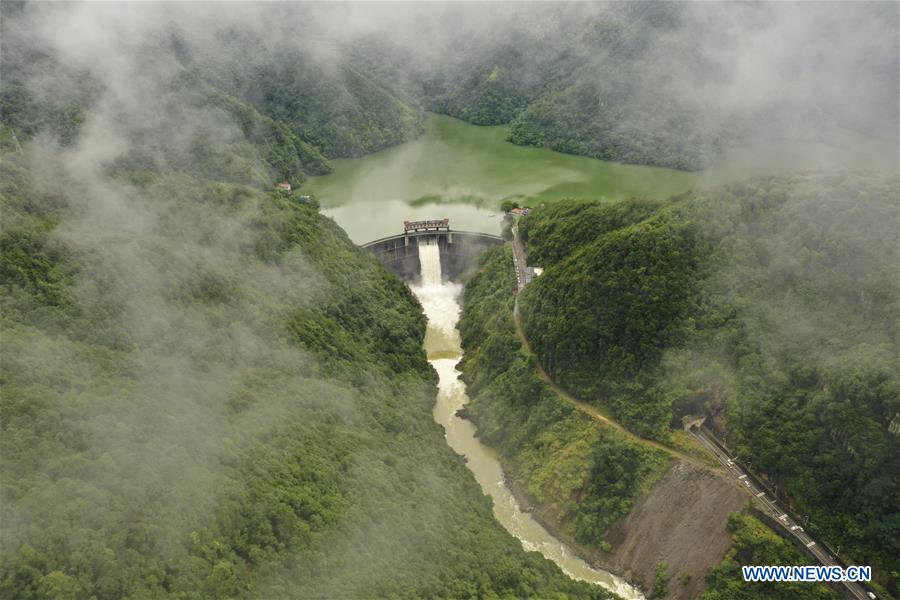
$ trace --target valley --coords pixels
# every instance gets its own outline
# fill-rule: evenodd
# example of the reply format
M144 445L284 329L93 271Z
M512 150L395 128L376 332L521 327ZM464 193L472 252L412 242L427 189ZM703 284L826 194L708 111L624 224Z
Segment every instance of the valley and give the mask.
M53 3L13 0L0 4L0 597L20 600L363 600L616 600L815 600L900 598L900 238L899 101L900 5L893 3L162 3ZM858 583L750 581L743 567L839 562L871 567L871 580Z

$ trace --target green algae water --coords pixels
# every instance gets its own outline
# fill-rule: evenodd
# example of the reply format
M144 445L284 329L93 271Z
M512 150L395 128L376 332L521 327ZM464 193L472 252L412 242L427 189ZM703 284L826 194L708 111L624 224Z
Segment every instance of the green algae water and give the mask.
M429 114L425 133L416 140L357 159L333 160L334 173L312 178L301 187L301 193L312 194L321 202L324 213L334 218L357 244L402 232L402 221L449 217L453 229L500 233L500 203L507 198L529 206L573 196L611 202L634 196L663 198L700 186L714 185L753 176L795 170L829 170L852 168L884 170L897 168L897 148L867 140L849 139L839 145L807 144L752 146L727 150L704 171L693 173L664 168L630 165L565 154L541 148L519 146L505 141L507 126L479 127L450 117Z
M425 134L416 140L357 159L333 160L334 173L312 178L302 186L301 193L312 194L321 202L324 213L334 218L358 244L402 232L401 221L448 217L454 229L500 233L499 204L506 199L533 205L566 197L588 197L603 201L615 201L637 195L664 197L690 189L696 175L671 169L629 165L564 154L540 148L518 146L505 141L507 126L479 127L446 116L429 115Z

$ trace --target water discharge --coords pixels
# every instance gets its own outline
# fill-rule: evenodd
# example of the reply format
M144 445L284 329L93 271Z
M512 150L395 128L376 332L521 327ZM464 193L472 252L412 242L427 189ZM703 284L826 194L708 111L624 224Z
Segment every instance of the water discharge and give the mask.
M638 590L622 579L605 571L593 568L573 553L568 547L548 533L530 514L522 512L514 496L505 484L502 469L495 452L477 439L475 425L457 416L456 412L468 402L465 384L460 379L456 366L462 355L459 333L456 327L461 309L459 302L462 285L442 280L439 248L435 240L419 242L419 254L421 265L421 283L410 286L423 306L428 322L424 345L430 362L439 376L437 401L433 412L435 420L444 427L447 443L454 451L467 459L467 464L483 491L492 498L494 515L507 531L520 540L526 550L537 551L556 564L570 577L602 586L627 599L634 600L645 598Z

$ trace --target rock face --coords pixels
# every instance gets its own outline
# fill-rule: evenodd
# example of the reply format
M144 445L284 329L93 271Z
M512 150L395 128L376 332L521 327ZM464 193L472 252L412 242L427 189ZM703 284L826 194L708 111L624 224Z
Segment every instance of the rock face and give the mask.
M613 553L608 559L610 568L648 591L653 587L656 565L661 562L668 564L668 599L698 598L704 586L704 576L709 568L721 562L731 545L731 539L726 527L728 513L743 510L747 500L746 495L726 479L683 462L677 462L634 506L628 516L612 527L605 539L613 546Z
M731 537L727 529L728 514L745 510L748 498L745 493L725 478L682 461L677 461L667 473L643 496L637 499L628 515L612 526L604 538L613 549L608 553L586 549L562 531L549 506L536 503L519 488L513 479L506 480L523 509L531 513L553 535L567 544L592 565L609 570L641 588L648 598L653 598L651 591L654 585L657 564L665 562L668 582L667 600L693 600L701 595L705 587L705 576L709 569L720 564L731 546Z

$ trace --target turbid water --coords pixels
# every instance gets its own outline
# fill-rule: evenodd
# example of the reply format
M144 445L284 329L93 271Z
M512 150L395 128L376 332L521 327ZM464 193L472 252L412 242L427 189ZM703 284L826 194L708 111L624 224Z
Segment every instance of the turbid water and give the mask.
M476 428L472 423L457 416L456 412L468 402L465 385L459 378L460 372L455 368L462 355L457 324L460 312L459 299L462 287L458 284L442 281L438 245L422 243L419 247L423 281L411 287L422 304L428 319L425 347L430 362L439 375L438 394L433 413L436 422L443 426L448 445L467 460L467 465L484 492L492 498L494 516L512 535L519 539L526 550L537 551L554 562L570 577L600 585L627 599L642 599L641 593L619 577L599 569L594 569L546 531L530 514L522 512L514 496L505 484L501 466L494 451L480 442L476 436Z
M532 206L570 196L612 202L636 195L662 198L699 186L732 181L754 175L797 169L874 168L897 168L897 148L852 139L836 147L817 144L772 145L741 148L728 151L703 172L689 173L670 169L622 164L560 153L541 148L518 146L505 141L508 127L478 127L446 116L429 115L425 134L415 140L362 158L333 160L333 174L312 178L302 186L302 192L315 195L328 215L332 216L358 244L401 232L401 221L449 217L454 229L498 233L500 228L499 204L506 198Z

